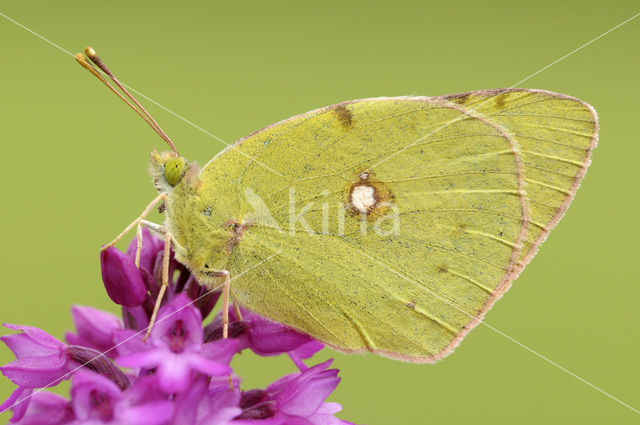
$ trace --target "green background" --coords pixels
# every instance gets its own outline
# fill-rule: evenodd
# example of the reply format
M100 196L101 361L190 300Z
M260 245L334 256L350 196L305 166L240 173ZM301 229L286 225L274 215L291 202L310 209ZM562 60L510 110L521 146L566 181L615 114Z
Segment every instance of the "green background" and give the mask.
M0 11L74 53L90 43L123 81L228 143L271 123L308 110L350 99L379 96L436 95L478 89L511 86L639 12L637 1L540 1L521 3L513 1L259 2L87 2L1 1ZM73 302L115 311L100 282L98 250L136 216L155 195L146 170L149 150L166 148L147 126L67 55L0 16L0 100L1 274L0 321L38 326L60 338L72 326L69 309ZM594 105L601 117L601 135L594 161L569 212L510 291L487 316L486 322L640 410L638 317L640 288L637 269L640 237L637 163L640 150L638 127L640 58L637 47L640 40L640 17L540 73L521 85L572 94ZM549 423L637 423L640 416L488 328L480 325L451 356L436 365L412 365L372 356L348 356L325 350L317 358L333 357L344 379L332 398L345 406L341 418L366 424ZM225 145L148 102L143 102L186 156L203 164ZM294 366L287 360L244 355L234 365L248 387L265 385ZM14 387L4 378L0 379L0 399L8 396ZM0 363L9 363L13 355L4 347L0 349Z

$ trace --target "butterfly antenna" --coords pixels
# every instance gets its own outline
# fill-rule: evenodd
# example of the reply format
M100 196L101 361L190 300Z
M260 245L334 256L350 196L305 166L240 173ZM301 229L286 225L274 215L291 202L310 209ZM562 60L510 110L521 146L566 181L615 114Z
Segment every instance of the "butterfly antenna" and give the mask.
M146 110L126 89L115 77L91 47L86 47L85 53L89 59L113 81L133 102L133 104L127 99L107 81L95 67L89 63L83 54L77 53L75 56L76 61L107 86L113 92L147 122L156 133L168 144L175 155L178 155L177 149L171 140Z

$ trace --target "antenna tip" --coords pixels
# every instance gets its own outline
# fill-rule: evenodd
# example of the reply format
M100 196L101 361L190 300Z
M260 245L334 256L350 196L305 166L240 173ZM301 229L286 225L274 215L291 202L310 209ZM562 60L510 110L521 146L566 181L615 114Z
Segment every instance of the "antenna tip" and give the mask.
M96 52L95 51L91 46L87 46L84 50L85 53L87 57L91 58L96 56Z
M86 64L86 60L84 55L81 53L76 53L74 56L77 62L78 62L81 64Z

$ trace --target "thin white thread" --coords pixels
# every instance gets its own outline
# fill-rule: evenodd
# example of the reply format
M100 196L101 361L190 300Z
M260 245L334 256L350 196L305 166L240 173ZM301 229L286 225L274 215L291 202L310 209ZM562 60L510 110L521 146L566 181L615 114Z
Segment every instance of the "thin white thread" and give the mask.
M219 141L234 150L281 177L285 176L253 157L243 152L236 147L230 144L213 134L168 108L145 95L139 91L124 83L122 83L125 87L174 116L207 135ZM67 50L36 32L27 27L4 14L0 11L0 16L1 16L20 27L36 36L51 45L72 57L76 57L71 52Z
M486 323L482 320L478 320L480 324L485 326L540 358L556 367L613 400L636 413L640 414L638 410L604 390L581 377L524 344L494 327ZM454 308L473 319L477 318L459 307L443 298L431 290L422 282L414 278L410 278L394 270L385 264L361 250L357 248L362 255L366 257L397 275L419 287L426 290L439 299ZM413 280L417 281L421 285L417 285Z
M103 352L95 356L84 363L41 388L35 390L33 393L26 397L17 401L13 404L0 412L1 413L5 412L13 408L19 404L29 399L38 393L50 387L55 383L71 375L75 372L81 369L88 364L101 357L103 357L109 352L139 335L147 331L148 327L140 330L134 334ZM154 325L160 323L187 307L193 304L204 297L214 292L224 286L224 283L212 289L173 312L156 321ZM272 258L280 254L283 250L281 250L259 262L230 279L230 282L262 264L268 261Z
M25 26L9 17L1 12L0 11L0 16L1 16L20 27L36 36L46 42L60 50L73 57L75 56L72 53L53 42Z
M442 129L460 120L487 103L492 99L516 87L522 83L532 78L547 69L563 60L586 47L608 34L624 25L639 16L640 16L640 12L622 22L577 48L521 80L508 88L501 91L495 95L490 97L486 100L463 114L451 120L445 124L397 151L393 153L384 159L369 167L364 171L368 171L406 150Z

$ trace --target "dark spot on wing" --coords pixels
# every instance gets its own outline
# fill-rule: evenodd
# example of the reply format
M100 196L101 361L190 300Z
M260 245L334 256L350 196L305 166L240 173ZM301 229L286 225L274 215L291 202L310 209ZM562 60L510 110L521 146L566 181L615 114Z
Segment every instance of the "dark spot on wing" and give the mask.
M469 99L470 94L465 94L458 97L453 98L450 100L454 103L459 104L465 104Z
M440 265L437 270L440 273L444 273L448 272L448 267L445 265Z
M229 230L229 234L225 248L225 252L231 253L238 244L242 238L245 232L249 226L249 224L244 222L238 222L234 220L228 220L224 225L224 227Z
M334 109L335 114L345 130L350 130L353 126L353 117L351 112L343 105L337 105Z
M496 107L500 109L504 109L506 105L506 98L508 95L508 93L502 93L498 95L497 94L495 101Z
M414 300L411 300L410 302L406 304L407 307L411 309L415 309L416 303Z

